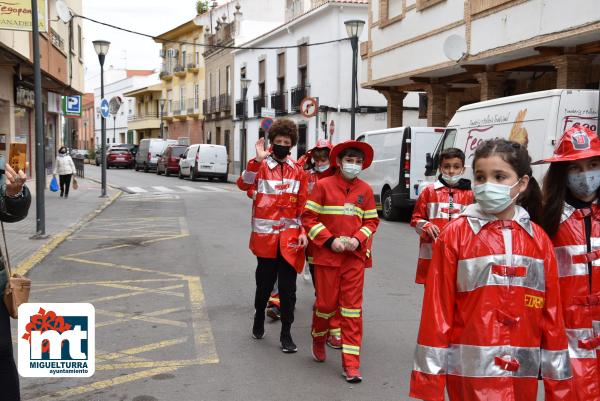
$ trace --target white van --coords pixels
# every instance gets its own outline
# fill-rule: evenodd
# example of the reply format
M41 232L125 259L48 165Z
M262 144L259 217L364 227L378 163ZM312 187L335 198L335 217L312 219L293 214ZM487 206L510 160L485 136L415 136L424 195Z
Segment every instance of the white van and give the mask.
M445 128L423 127L399 127L388 129L366 132L356 140L369 143L374 148L374 159L372 165L361 174L360 178L370 184L373 190L378 209L382 211L382 217L389 221L399 219L403 211L408 212L418 198L419 186L425 179L426 153L432 154Z
M134 166L136 171L143 170L145 173L156 169L158 159L169 144L177 144L178 140L168 140L152 138L141 140L139 146L135 159L135 164Z
M180 164L179 178L182 179L188 177L193 180L201 177L212 178L217 178L226 183L228 176L228 156L226 147L222 145L204 144L195 144L188 147L180 159L179 166Z
M507 97L472 104L461 107L450 121L433 157L430 156L426 176L435 175L441 150L454 146L464 151L466 156L466 178L472 178L472 162L475 150L480 143L490 138L506 138L526 145L533 162L552 156L556 144L567 129L577 125L586 126L596 133L597 129L599 99L597 90L579 90L557 89ZM541 184L548 165L533 166L533 175Z

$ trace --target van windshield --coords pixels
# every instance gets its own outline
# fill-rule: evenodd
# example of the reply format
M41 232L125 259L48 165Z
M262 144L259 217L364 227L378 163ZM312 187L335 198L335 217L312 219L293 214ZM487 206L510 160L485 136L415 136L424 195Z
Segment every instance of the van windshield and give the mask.
M442 150L454 147L455 139L456 138L457 130L455 129L446 129L444 133L443 139Z

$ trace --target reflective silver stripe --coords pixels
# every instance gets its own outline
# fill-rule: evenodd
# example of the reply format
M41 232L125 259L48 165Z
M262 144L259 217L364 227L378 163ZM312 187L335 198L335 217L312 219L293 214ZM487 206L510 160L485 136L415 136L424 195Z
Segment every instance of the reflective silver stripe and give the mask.
M505 255L490 255L486 256L462 260L458 261L457 282L457 290L460 292L468 292L484 286L503 286L507 285L524 287L539 291L545 291L545 281L544 264L543 260L528 257L520 255L512 255L512 258ZM526 276L522 277L515 277L497 275L492 273L492 265L513 266L524 266L526 269Z
M444 219L449 219L448 209L451 207L449 203L438 202L440 203L427 203L427 214L429 219L435 219L433 218ZM458 212L452 214L452 218L458 218L459 214L463 212L466 206L458 203L453 203L453 209L458 209ZM443 211L444 208L447 211Z
M588 267L587 263L573 263L572 257L576 255L581 255L587 253L587 245L567 245L554 248L557 261L559 277L588 275ZM600 238L596 237L592 237L590 240L591 250L594 251L600 249ZM600 259L592 261L592 266L600 266Z
M585 328L583 329L566 329L566 332L568 340L569 350L569 354L570 358L575 359L596 359L596 351L593 349L590 350L579 348L579 340L583 340L591 338L594 336L594 331L590 328Z
M446 374L446 369L447 359L449 348L443 348L433 347L417 344L414 356L414 370L417 371L429 374Z
M426 220L418 220L415 226L415 230L420 236L423 232L423 227L429 222Z
M540 366L540 348L536 347L491 346L452 345L448 355L447 370L447 374L452 375L471 377L532 377L537 378ZM515 371L508 371L495 364L495 357L506 357L508 356L519 361L519 368Z
M253 184L255 181L256 177L258 173L256 172L255 172L244 170L242 174L242 181L246 184Z
M563 380L571 378L572 376L569 354L568 350L552 351L542 349L541 355L542 359L541 364L541 371L542 377L557 380Z
M562 213L560 222L562 223L572 216L571 215L575 212L576 209L572 206L567 203L564 203L563 207L563 211Z
M422 243L420 244L419 253L419 258L422 259L431 259L432 257L432 244L430 243Z
M286 229L293 228L300 228L300 223L298 219L291 219L283 218L280 220L271 220L267 219L253 218L252 221L252 226L253 232L263 234L277 234Z
M298 194L300 187L300 181L291 179L277 180L270 180L258 179L257 192L264 194L274 195L278 195L283 193Z

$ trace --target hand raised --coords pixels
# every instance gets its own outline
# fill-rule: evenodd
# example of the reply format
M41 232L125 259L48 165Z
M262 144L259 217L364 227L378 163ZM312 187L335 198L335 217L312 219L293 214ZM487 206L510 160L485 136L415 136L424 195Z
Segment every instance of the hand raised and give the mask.
M265 149L265 141L264 137L262 138L261 138L257 141L255 146L256 150L256 161L260 162L269 156L269 152Z

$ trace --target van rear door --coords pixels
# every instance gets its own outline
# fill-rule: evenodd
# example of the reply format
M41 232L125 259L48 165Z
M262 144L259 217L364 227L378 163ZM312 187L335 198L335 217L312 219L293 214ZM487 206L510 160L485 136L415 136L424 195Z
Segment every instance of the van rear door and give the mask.
M410 178L410 199L415 200L418 198L420 185L426 181L425 173L427 161L426 154L433 154L444 130L440 128L427 128L411 127L411 147L409 169L408 173ZM408 164L405 161L405 166Z
M215 145L204 144L199 146L198 157L198 172L209 172L211 173L216 172L217 162L218 157L216 149L218 147Z

